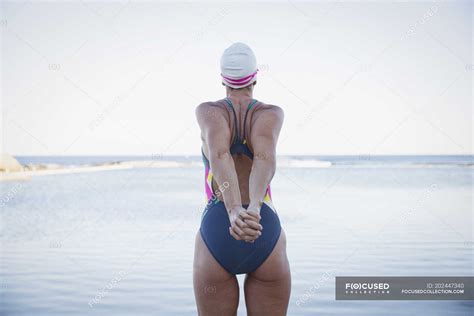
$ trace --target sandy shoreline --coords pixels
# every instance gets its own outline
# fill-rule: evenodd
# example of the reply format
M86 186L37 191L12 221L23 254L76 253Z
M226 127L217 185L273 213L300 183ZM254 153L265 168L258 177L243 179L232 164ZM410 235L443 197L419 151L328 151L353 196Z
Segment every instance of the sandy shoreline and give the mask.
M34 176L54 175L63 174L70 174L102 171L133 169L133 165L125 165L118 164L114 165L95 166L73 167L68 167L51 169L33 170L28 170L13 172L0 172L0 181L26 180L27 180Z
M39 176L69 174L106 171L148 168L152 169L171 168L202 168L202 162L198 161L188 161L158 160L137 160L133 161L119 161L111 162L95 165L70 165L48 164L36 164L20 165L16 170L0 171L0 182L5 181L12 181L27 180L33 177ZM429 164L423 163L376 164L346 165L337 166L328 161L316 160L280 159L277 162L277 168L320 168L324 169L333 167L350 168L441 168L454 166L472 168L472 164L433 163Z
M21 169L17 171L0 172L0 181L5 181L26 180L36 176L52 175L69 174L89 172L120 170L139 168L202 168L202 162L198 161L181 162L169 160L146 160L140 161L132 161L112 162L99 165L85 165L81 166L71 165L43 164L32 164L21 166ZM331 166L331 162L317 161L302 161L300 167L317 168L326 168ZM282 161L278 163L278 167L291 167L291 161Z
M0 171L0 181L8 181L27 180L33 177L39 176L69 174L104 171L123 170L139 168L192 168L201 167L203 163L197 162L182 162L159 160L161 161L131 161L113 162L96 165L68 165L46 164L32 164L21 166L18 171Z

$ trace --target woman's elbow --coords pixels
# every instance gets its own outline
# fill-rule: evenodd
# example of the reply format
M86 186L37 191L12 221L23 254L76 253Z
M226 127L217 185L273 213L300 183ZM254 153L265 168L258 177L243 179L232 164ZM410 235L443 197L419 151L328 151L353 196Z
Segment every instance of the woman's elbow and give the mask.
M253 163L254 167L256 166L260 166L263 168L271 170L272 173L274 173L276 169L276 156L273 154L268 154L257 152L254 155Z
M229 149L227 148L217 148L215 149L210 151L210 160L213 161L217 161L226 160L232 157Z
M276 155L275 153L271 153L260 151L254 153L254 161L257 161L269 164L270 165L275 165L276 163Z

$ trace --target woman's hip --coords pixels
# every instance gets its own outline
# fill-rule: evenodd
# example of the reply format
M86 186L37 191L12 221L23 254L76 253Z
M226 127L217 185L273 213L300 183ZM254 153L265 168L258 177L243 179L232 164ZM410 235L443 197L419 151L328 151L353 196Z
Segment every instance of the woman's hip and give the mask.
M281 232L281 227L279 219L275 211L264 203L260 211L261 218L260 223L263 226L262 235L252 243L234 239L229 232L230 222L227 211L223 202L219 201L210 205L207 205L202 217L200 231L201 236L203 240L210 252L223 268L232 274L236 274L249 273L255 271L268 257L272 252L279 239Z

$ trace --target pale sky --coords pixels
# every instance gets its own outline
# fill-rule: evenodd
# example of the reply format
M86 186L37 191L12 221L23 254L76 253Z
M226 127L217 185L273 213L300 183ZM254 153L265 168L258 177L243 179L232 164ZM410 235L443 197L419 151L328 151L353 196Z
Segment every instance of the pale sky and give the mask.
M472 125L473 121L472 102L472 5L471 1L397 2L332 2L302 3L297 1L192 3L125 1L92 2L88 1L48 2L30 1L2 2L1 32L2 48L2 150L15 155L180 155L199 155L200 149L199 130L194 118L194 109L200 102L224 98L225 89L220 84L219 59L224 49L234 42L245 42L254 49L260 69L254 97L268 103L280 105L285 111L285 121L278 148L278 154L473 154Z

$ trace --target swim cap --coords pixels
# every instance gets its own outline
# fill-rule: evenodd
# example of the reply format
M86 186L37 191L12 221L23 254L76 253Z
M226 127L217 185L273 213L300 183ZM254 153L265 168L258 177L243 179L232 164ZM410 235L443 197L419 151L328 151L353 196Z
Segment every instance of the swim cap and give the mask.
M258 69L257 68L256 58L249 46L243 43L238 42L233 44L225 50L221 58L221 70L222 82L229 87L237 89L242 88L251 84L256 81L256 77Z

